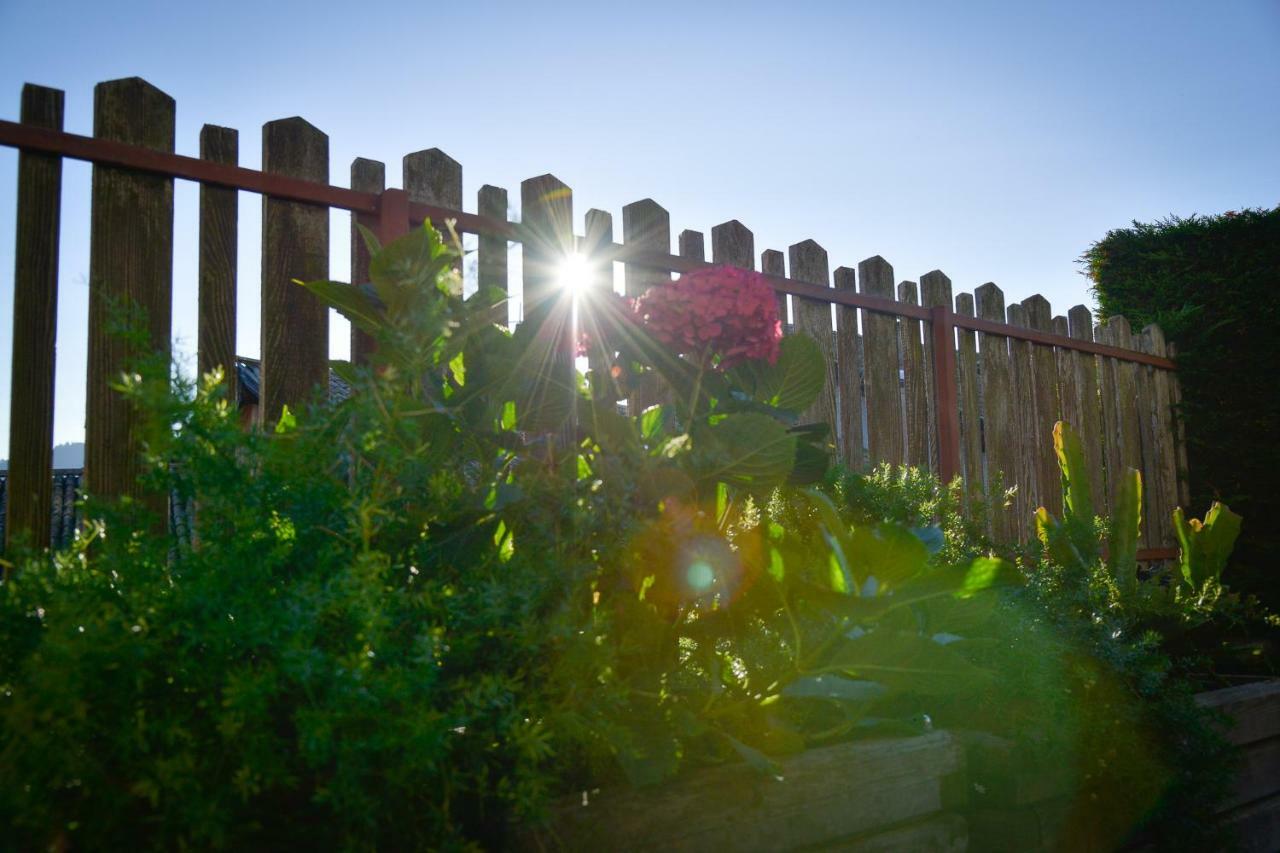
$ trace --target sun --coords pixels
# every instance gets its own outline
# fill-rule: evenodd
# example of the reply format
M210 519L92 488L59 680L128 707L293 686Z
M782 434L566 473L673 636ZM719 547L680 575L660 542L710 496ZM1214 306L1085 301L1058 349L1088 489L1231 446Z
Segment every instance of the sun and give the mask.
M576 297L582 294L592 283L592 273L591 266L585 256L577 253L573 253L565 256L557 269L556 280L559 287Z

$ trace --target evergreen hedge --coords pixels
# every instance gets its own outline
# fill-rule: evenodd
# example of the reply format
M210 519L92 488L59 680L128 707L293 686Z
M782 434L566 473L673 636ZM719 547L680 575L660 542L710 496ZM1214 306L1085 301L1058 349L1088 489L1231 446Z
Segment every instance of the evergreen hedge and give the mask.
M1082 256L1103 316L1124 315L1135 329L1156 321L1177 348L1187 442L1192 507L1206 506L1213 498L1227 503L1246 519L1232 568L1235 588L1255 593L1273 607L1280 604L1280 577L1275 570L1276 555L1280 553L1280 526L1273 523L1280 509L1280 397L1275 372L1280 363L1280 211L1280 207L1158 221L1111 231Z

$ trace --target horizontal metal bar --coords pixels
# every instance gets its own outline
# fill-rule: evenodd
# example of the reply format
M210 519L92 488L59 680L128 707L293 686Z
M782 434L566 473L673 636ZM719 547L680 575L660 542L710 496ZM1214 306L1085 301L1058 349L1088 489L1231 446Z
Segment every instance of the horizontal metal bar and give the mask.
M0 145L162 175L375 216L379 210L379 195L318 183L85 136L0 120ZM1116 347L955 314L953 323L958 327L1145 364L1164 369L1177 369L1172 360ZM767 274L763 277L777 290L795 296L929 322L930 309L865 294L834 289ZM429 219L437 224L451 219L459 232L501 236L518 243L525 237L520 225L432 205L409 203L409 218L414 224ZM639 250L620 244L595 245L593 256L604 261L618 261L667 271L688 272L714 265L673 255Z
M1148 365L1169 370L1176 370L1176 364L1170 359L1090 341L1056 335L1023 327L1012 326L974 317L956 315L953 320L956 326L978 331L1024 340L1037 344L1066 348Z
M62 155L69 158L142 171L214 185L259 193L277 198L315 204L363 213L377 213L377 195L199 159L96 138L44 129L9 121L0 121L0 143L25 150Z

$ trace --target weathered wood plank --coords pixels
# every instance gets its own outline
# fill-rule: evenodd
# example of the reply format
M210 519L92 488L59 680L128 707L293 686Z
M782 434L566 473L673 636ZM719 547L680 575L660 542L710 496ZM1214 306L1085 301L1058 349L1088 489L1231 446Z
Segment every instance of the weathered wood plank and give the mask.
M764 250L761 255L761 269L763 273L780 277L785 277L785 267L784 254L777 250ZM779 291L775 291L778 307L778 313L779 319L785 332L790 324L788 310L788 294Z
M522 265L525 324L531 324L537 338L540 364L546 365L538 373L538 382L524 413L518 415L526 423L537 421L555 428L562 442L568 438L575 392L571 314L572 301L557 284L559 266L563 258L575 248L573 229L573 198L571 189L552 174L524 180L521 185L521 214L526 236L522 246Z
M855 743L810 750L782 761L780 781L735 765L706 769L655 790L607 792L590 798L584 807L580 797L553 808L553 828L567 849L718 851L729 845L740 851L790 850L873 834L876 829L941 812L941 778L960 769L962 757L958 746L948 733L941 732L914 738Z
M99 496L141 496L137 415L131 404L111 388L131 360L158 352L167 358L170 351L172 304L173 218L173 179L97 165L93 166L89 286L90 290L85 448L85 490ZM137 77L97 84L94 99L94 136L165 152L174 151L175 103L170 96ZM113 318L122 308L141 321L146 343L137 348L113 331ZM145 500L153 511L162 513L168 496L151 495Z
M492 314L493 322L504 327L510 324L509 314L508 243L504 235L480 234L477 241L477 282L480 287L495 288L508 295L508 301L495 305ZM507 222L508 196L506 189L484 184L478 192L478 215L503 222Z
M362 226L371 230L376 230L377 217L365 214L352 214L350 234L350 283L355 284L368 283L370 278L369 267L371 257L364 239L357 226ZM385 189L385 165L381 162L363 158L354 158L350 168L350 186L354 190L381 194ZM352 324L350 338L350 359L355 364L367 364L375 348L373 337Z
M1038 445L1035 433L1038 427L1036 416L1033 372L1031 358L1033 345L1026 341L1010 337L1008 341L1010 358L1011 397L1015 427L1015 472L1017 491L1014 497L1014 535L1020 541L1027 541L1032 535L1032 515L1041 502L1037 475ZM1026 309L1018 302L1007 306L1008 324L1025 328L1029 327Z
M623 206L623 245L647 251L669 253L671 248L670 214L652 199L645 199ZM670 272L628 263L624 265L624 287L626 296L633 299L638 298L652 286L670 284ZM634 389L628 402L629 410L633 415L670 397L669 391L656 374L650 374L639 389Z
M1157 482L1153 505L1154 513L1155 547L1170 546L1177 542L1172 520L1172 511L1179 505L1178 482L1178 468L1176 442L1177 428L1174 417L1170 371L1143 366L1151 390L1153 405L1153 461ZM1158 325L1151 324L1142 331L1148 353L1166 358L1168 354L1164 333Z
M1018 535L1012 505L1004 506L1003 492L1018 483L1018 425L1012 386L1012 366L1007 337L983 332L978 334L982 383L983 422L987 464L988 493L992 502L992 520L993 534L999 541L1010 541ZM1006 310L1003 292L995 283L987 283L974 290L978 318L1001 323L1006 322Z
M698 261L705 261L705 242L703 232L685 229L678 236L678 252L680 257Z
M328 388L328 334L329 308L292 280L328 279L329 217L325 208L263 196L262 225L261 397L260 422L268 426L275 423L285 405L297 411L319 388ZM300 117L267 122L263 128L263 171L327 184L329 176L329 137Z
M1280 737L1280 680L1269 680L1204 692L1196 695L1195 700L1201 706L1216 709L1229 717L1232 722L1227 738L1238 746Z
M611 213L597 209L589 209L584 218L585 231L584 252L592 266L591 292L585 295L588 306L592 299L605 296L613 291L613 263L593 260L601 248L613 243L613 222ZM593 312L579 309L578 316L591 344L588 353L589 369L594 372L597 382L612 381L608 375L608 369L616 353L612 352L605 353L599 345L606 335L596 322Z
M1241 750L1239 763L1232 792L1219 808L1224 811L1280 793L1280 738L1250 743Z
M796 315L795 330L813 337L821 349L826 362L827 382L817 401L802 415L803 421L826 423L831 427L830 442L835 447L838 440L838 423L835 397L838 378L834 337L831 319L831 303L814 299L800 298L795 301ZM789 246L789 264L792 279L825 287L831 287L827 252L812 239Z
M1079 432L1087 466L1090 473L1091 493L1096 513L1106 514L1109 494L1106 465L1101 401L1099 389L1098 358L1091 354L1072 350L1070 356L1072 373L1079 407L1079 424L1072 424ZM1084 305L1076 305L1067 313L1070 337L1085 341L1094 341L1091 312Z
M58 156L19 151L18 169L10 405L9 468L7 476L4 539L0 544L7 549L21 539L41 548L49 546L53 508L52 460L57 297L62 161ZM20 122L27 125L61 131L64 117L64 92L26 83L21 94Z
M978 368L977 339L974 330L957 329L958 347L957 359L958 381L958 401L960 408L961 440L961 456L966 486L966 499L986 493L983 446L983 425L980 420L981 407ZM974 294L962 293L956 296L956 314L964 316L975 317Z
M458 162L437 147L406 154L402 160L403 187L412 202L458 210L462 210L462 167ZM444 222L432 223L447 239Z
M905 432L900 382L900 359L898 349L897 316L862 310L861 315L862 323L869 454L872 465L886 462L897 466L905 463ZM859 263L858 274L860 293L894 299L893 268L881 256L875 256Z
M842 305L836 305L837 323L836 350L837 372L837 389L840 416L839 459L853 471L864 471L867 466L865 446L862 336L858 333L858 309ZM833 277L835 289L852 293L856 292L856 274L854 268L840 267L834 271Z
M1056 357L1053 347L1033 344L1029 346L1031 375L1034 399L1034 428L1027 440L1032 443L1038 498L1035 508L1042 505L1050 509L1056 517L1061 517L1062 505L1061 477L1054 449L1052 436L1054 425L1061 417L1061 408ZM1029 328L1048 333L1052 331L1052 310L1048 301L1042 295L1036 294L1022 301Z
M198 336L198 368L200 376L221 369L230 400L237 401L236 342L238 236L238 194L236 190L202 184L199 193L199 248L198 271L199 293ZM238 130L206 124L200 132L200 156L202 160L232 165L238 165Z
M1172 531L1171 511L1161 468L1161 437L1158 433L1159 407L1155 382L1155 369L1140 364L1136 369L1138 394L1137 407L1142 464L1143 488L1143 518L1142 541L1145 548L1177 543ZM1133 335L1134 347L1144 353L1153 353L1153 345L1147 328Z
M747 270L754 270L754 236L739 220L731 220L713 227L711 232L712 244L712 262L716 264L725 264Z
M921 321L904 317L898 321L899 347L903 362L904 420L906 430L905 461L907 465L928 469L930 464L928 398L933 390L928 385L925 369L924 347L921 337ZM916 282L905 281L898 284L898 301L917 306L919 302Z
M822 849L827 853L898 853L902 851L913 851L917 853L963 853L969 849L969 833L967 821L959 814L942 813L874 834L825 844Z
M1104 414L1108 417L1105 425L1107 445L1113 449L1108 455L1109 461L1113 461L1112 474L1109 480L1113 507L1119 475L1129 468L1141 471L1142 465L1139 426L1137 383L1137 364L1106 356L1103 360L1103 370L1108 378L1108 394L1104 401ZM1101 326L1101 341L1110 345L1133 350L1132 335L1126 318L1117 315L1104 321ZM1146 529L1145 517L1142 528Z
M1224 829L1237 839L1239 853L1273 853L1280 848L1280 794L1262 801L1249 804L1234 811L1225 817Z
M931 324L926 324L923 337L923 355L927 408L927 419L930 448L929 468L935 472L940 471L937 402L934 395L934 344ZM939 270L934 270L922 276L920 282L921 305L929 308L941 306L954 310L951 279ZM957 405L960 406L960 363L958 357L956 361ZM961 437L961 463L960 474L964 475L963 450L963 437Z

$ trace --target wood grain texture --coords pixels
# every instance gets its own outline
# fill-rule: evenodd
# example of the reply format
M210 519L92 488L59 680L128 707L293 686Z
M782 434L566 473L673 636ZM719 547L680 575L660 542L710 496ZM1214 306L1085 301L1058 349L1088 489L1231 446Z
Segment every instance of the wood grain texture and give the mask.
M725 264L747 270L754 270L754 238L752 232L737 220L731 220L713 227L711 232L712 244L712 262L716 264Z
M1032 444L1038 499L1036 506L1044 506L1061 518L1062 504L1061 476L1053 443L1053 427L1061 417L1061 406L1056 353L1054 347L1032 344L1030 348L1030 363L1034 402L1034 430L1024 439ZM1052 310L1049 302L1041 295L1036 294L1022 301L1028 326L1039 331L1052 332Z
M903 317L898 320L899 342L899 351L902 355L903 369L904 412L906 433L905 460L907 465L928 469L930 464L928 398L932 395L926 374L924 347L921 335L922 322L912 318ZM898 300L906 304L917 305L919 300L916 282L905 281L898 284Z
M829 424L831 431L828 442L835 447L839 439L836 403L836 389L838 380L834 333L832 327L831 303L799 297L795 303L796 313L795 332L809 334L818 344L826 361L827 380L820 398L801 416L804 422ZM824 287L831 286L827 252L813 240L806 240L789 247L789 263L792 279Z
M360 225L371 230L376 230L377 216L352 214L350 241L350 282L355 285L369 282L370 254L364 238L356 226ZM385 165L381 162L363 158L354 158L350 168L350 184L352 189L364 192L380 193L385 190ZM356 364L367 364L375 348L374 338L353 324L351 328L350 347L351 361Z
M1178 505L1177 462L1174 441L1175 431L1168 371L1151 366L1139 365L1139 378L1143 401L1143 446L1144 476L1148 476L1149 510L1147 529L1150 533L1150 547L1175 546L1177 541L1172 521L1172 512ZM1163 357L1167 355L1167 347L1162 329L1155 323L1143 329L1137 340L1142 351Z
M613 243L613 219L610 213L597 209L587 210L584 218L585 236L584 254L590 259L603 247ZM588 306L595 296L606 296L613 292L613 263L592 261L592 293L587 295L585 300ZM603 381L608 381L607 373L616 353L612 352L605 353L593 345L589 351L589 368ZM589 308L585 311L579 309L579 318L592 342L603 341L605 337L604 330L598 327Z
M992 514L993 535L1000 541L1013 541L1019 534L1015 521L1014 505L1002 508L1003 491L1018 484L1018 424L1012 385L1012 368L1008 337L983 332L978 334L982 383L983 420L989 494L993 501ZM975 290L975 306L978 318L1002 323L1006 322L1006 310L1003 291L993 283L986 283Z
M437 148L431 148L405 155L402 160L403 187L412 202L458 210L462 210L462 168L459 162ZM448 238L444 222L432 224Z
M262 356L260 422L268 427L275 423L286 405L296 412L320 390L327 389L329 308L293 281L328 279L329 219L327 208L264 197L262 218L261 347ZM327 184L329 168L329 137L300 117L267 122L263 128L263 171Z
M871 465L884 462L897 465L905 464L905 432L900 382L900 359L898 349L898 318L891 315L861 310L867 415L867 437ZM858 279L861 293L894 299L893 267L879 255L858 263Z
M678 236L678 253L680 257L698 261L705 261L705 241L703 232L685 229Z
M173 224L173 180L168 178L97 165L93 166L89 286L90 290L85 448L85 490L99 496L140 496L138 418L131 405L111 387L129 363L138 357L157 353L167 359L170 351L172 296ZM94 136L170 153L174 150L174 99L138 77L97 84L94 99ZM136 348L113 331L114 319L122 309L140 322L145 343ZM154 512L163 513L166 496L150 494L145 501Z
M510 325L510 293L508 263L508 241L502 235L480 234L477 240L477 280L480 287L496 288L508 295L508 301L494 307L492 315L494 323L504 326ZM505 222L508 216L508 194L506 189L485 184L479 189L477 213L481 216Z
M52 460L58 267L62 165L61 157L22 151L18 155L18 168L10 404L9 466L6 487L5 551L22 539L41 549L50 544L53 503ZM21 123L61 131L63 127L65 94L59 90L27 84L22 89L20 119Z
M926 324L923 330L923 356L927 410L927 428L929 432L930 452L928 463L930 470L939 471L938 416L936 409L937 403L934 393L934 342L930 327L933 324ZM920 300L924 307L945 307L954 311L951 280L941 270L933 270L922 276L920 282ZM957 407L960 402L959 368L961 363L956 359ZM963 475L963 446L961 452L961 472Z
M524 301L524 324L531 325L537 337L536 348L544 366L538 375L538 387L533 393L533 409L545 408L550 411L571 411L575 385L571 315L572 301L565 290L557 286L558 269L563 258L575 249L573 229L573 195L569 187L553 175L547 174L521 182L522 224L526 232L522 248L522 266ZM562 441L567 441L571 426L566 422L558 437ZM555 398L561 394L572 402L567 407Z
M778 250L766 250L761 253L761 270L764 274L786 277L784 254ZM788 311L788 294L778 291L774 291L777 302L779 319L786 334L791 324Z
M837 328L836 339L837 389L840 422L839 441L839 459L854 471L864 471L868 467L865 445L862 335L858 332L858 311L850 306L836 305ZM856 293L856 271L849 267L838 267L833 274L834 285L837 290Z
M623 207L623 241L626 246L670 254L671 246L670 214L652 199L643 199ZM648 268L627 262L624 266L624 287L626 296L636 299L653 286L670 284L671 278L669 271ZM649 374L640 388L635 389L628 401L629 411L636 414L655 404L671 399L670 390L666 388L657 374Z
M1136 364L1107 356L1104 360L1104 370L1110 376L1110 398L1105 401L1106 411L1109 415L1106 427L1108 443L1115 446L1114 472L1122 473L1129 468L1142 471L1142 462ZM1106 319L1101 326L1104 343L1126 349L1134 349L1132 334L1126 318L1118 315ZM1118 477L1110 478L1113 506ZM1143 531L1147 529L1147 519L1143 517Z
M199 293L198 336L198 369L201 376L218 369L222 371L230 400L237 401L236 342L238 234L238 194L236 190L202 184L199 193L199 250L198 271ZM200 133L200 159L231 165L238 165L238 130L205 124Z
M971 330L957 328L958 403L960 408L961 440L961 456L968 498L986 493L985 464L983 449L983 426L980 419L981 410L978 368L977 333ZM975 317L974 294L962 293L956 296L956 314L964 316Z
M1108 487L1102 421L1102 408L1099 389L1098 358L1092 354L1072 350L1069 354L1078 406L1078 423L1073 424L1080 437L1087 467L1091 473L1090 481L1093 504L1098 514L1107 514ZM1080 340L1094 341L1092 317L1087 307L1079 304L1068 311L1069 336Z
M1011 392L1015 430L1015 482L1018 490L1014 497L1014 534L1020 542L1030 539L1032 515L1041 501L1037 478L1038 448L1034 434L1037 426L1031 352L1034 345L1026 341L1009 337ZM1026 309L1018 302L1006 306L1007 320L1010 325L1029 328Z

